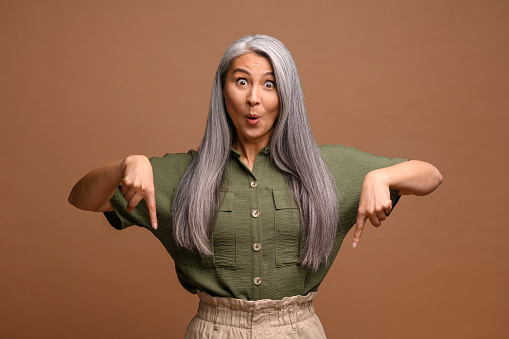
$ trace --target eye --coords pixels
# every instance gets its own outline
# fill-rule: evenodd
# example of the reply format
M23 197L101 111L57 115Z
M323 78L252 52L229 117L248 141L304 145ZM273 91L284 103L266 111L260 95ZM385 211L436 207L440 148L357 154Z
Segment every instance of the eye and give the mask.
M240 78L236 80L237 85L242 86L246 86L248 84L246 79L242 78Z
M264 85L266 88L270 89L274 89L275 87L276 86L274 81L266 81Z

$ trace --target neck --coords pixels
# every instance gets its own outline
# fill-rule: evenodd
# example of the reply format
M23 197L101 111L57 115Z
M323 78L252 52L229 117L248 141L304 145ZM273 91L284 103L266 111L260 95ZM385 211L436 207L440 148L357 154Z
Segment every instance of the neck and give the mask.
M252 171L254 166L254 164L256 157L262 148L268 145L268 141L254 142L243 142L237 138L231 147L241 154L240 160Z

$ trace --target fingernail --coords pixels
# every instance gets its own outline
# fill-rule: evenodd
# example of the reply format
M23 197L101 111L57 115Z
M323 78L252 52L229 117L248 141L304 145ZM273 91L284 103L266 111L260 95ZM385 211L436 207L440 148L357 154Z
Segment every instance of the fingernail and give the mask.
M352 248L356 248L358 244L356 244L358 243L354 241L352 246L354 247Z
M154 222L153 224L153 228L156 229L157 229L157 226L158 228L157 222Z

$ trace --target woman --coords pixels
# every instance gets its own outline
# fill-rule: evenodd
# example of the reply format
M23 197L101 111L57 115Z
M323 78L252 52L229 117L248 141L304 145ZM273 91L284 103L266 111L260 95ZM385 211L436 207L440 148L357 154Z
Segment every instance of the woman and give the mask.
M104 212L112 226L122 229L133 224L147 228L161 241L175 261L177 274L183 287L201 297L198 313L189 326L186 338L237 338L260 337L325 338L325 333L312 306L318 287L329 269L347 232L356 223L353 247L358 245L366 220L377 226L384 221L401 194L425 195L433 191L443 180L435 166L420 161L379 157L341 146L316 146L307 118L299 75L290 53L280 41L267 36L255 35L241 38L230 46L222 57L215 78L205 134L199 150L181 154L168 154L160 159L134 155L94 170L81 179L74 187L69 198L70 203L81 209Z

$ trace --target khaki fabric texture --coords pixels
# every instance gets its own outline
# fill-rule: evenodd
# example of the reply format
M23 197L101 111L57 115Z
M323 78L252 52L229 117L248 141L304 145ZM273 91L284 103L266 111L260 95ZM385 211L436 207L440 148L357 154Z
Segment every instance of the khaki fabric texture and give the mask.
M405 161L405 159L383 157L365 153L351 147L324 145L319 148L335 179L339 193L340 219L335 244L328 264L313 272L299 265L300 244L302 233L298 209L283 174L271 164L269 147L262 149L255 160L253 171L249 170L240 159L240 154L233 150L228 164L228 177L221 191L221 202L211 237L212 256L202 257L197 253L176 247L172 233L172 207L173 197L181 179L195 152L191 151L185 154L168 154L161 158L156 157L150 159L153 168L158 227L155 231L150 225L146 204L142 201L131 213L126 211L127 202L118 188L111 200L115 212L106 213L107 218L115 228L124 229L132 225L144 227L155 235L174 259L176 271L182 286L192 293L200 290L214 296L230 297L247 300L273 299L277 300L292 296L303 295L316 291L327 273L338 252L344 237L356 221L360 192L365 175L372 170L393 165ZM398 198L398 192L391 189L391 198L395 204Z
M317 297L318 292L313 292L305 296L288 297L281 300L268 300L248 301L239 299L219 297L213 297L198 290L200 300L198 312L189 325L186 334L185 339L201 339L205 338L214 339L281 338L321 339L326 337L323 327L318 317L315 313L312 301Z

